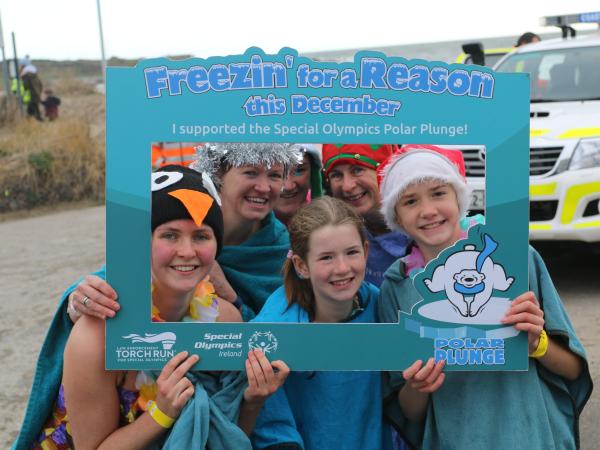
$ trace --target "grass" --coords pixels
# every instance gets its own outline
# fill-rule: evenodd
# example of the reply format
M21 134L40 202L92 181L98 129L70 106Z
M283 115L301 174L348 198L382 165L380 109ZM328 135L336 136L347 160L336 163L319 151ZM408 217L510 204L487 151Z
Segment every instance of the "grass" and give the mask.
M73 76L66 76L45 84L45 88L48 87L52 89L56 93L66 93L70 96L85 95L90 95L96 92L94 84L85 82Z
M41 206L46 207L60 203L85 200L94 201L102 200L104 196L105 166L104 135L104 98L77 80L67 78L56 84L55 92L63 99L61 117L53 122L39 122L12 114L0 115L0 213L28 209ZM69 91L68 95L60 94Z

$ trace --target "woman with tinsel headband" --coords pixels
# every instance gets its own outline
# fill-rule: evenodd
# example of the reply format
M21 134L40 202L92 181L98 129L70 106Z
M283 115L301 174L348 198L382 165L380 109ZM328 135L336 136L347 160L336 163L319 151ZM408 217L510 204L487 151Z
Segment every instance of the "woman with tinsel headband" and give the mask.
M210 143L199 147L197 161L191 166L197 170L208 173L215 182L221 196L224 219L224 248L210 276L217 290L222 297L239 305L243 303L243 315L246 320L258 313L267 298L282 282L280 271L289 249L289 236L284 225L274 217L273 211L279 199L284 179L289 169L299 163L299 153L295 147L288 144L222 143Z

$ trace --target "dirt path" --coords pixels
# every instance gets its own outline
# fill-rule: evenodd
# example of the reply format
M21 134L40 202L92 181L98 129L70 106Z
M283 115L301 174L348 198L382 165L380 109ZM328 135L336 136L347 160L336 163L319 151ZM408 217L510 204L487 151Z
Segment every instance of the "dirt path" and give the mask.
M104 207L93 207L28 218L0 222L0 234L2 241L0 248L0 353L0 404L7 413L0 423L0 448L8 448L17 434L28 397L36 359L50 320L54 314L59 296L67 286L80 276L98 267L104 261ZM593 379L600 380L600 296L600 278L598 274L598 257L549 252L544 254L555 282L588 353ZM581 419L582 449L594 449L600 441L600 396L595 392L586 408Z
M77 210L73 210L37 217L9 221L0 223L0 234L2 241L0 248L0 342L0 404L5 412L0 423L0 448L9 448L17 434L28 397L34 370L34 365L49 323L54 314L60 296L64 289L80 276L99 266L104 260L105 209L101 206Z

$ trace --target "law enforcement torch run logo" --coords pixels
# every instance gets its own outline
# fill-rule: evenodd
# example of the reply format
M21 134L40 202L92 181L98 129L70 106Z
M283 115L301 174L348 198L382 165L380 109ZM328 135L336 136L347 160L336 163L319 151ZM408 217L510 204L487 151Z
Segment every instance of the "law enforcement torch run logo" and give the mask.
M138 334L131 334L122 337L125 339L130 339L132 343L143 343L152 344L161 343L164 350L170 350L176 342L176 337L175 333L171 332L165 332L157 334L152 334L146 333L144 337Z
M248 342L249 349L253 350L255 349L259 349L265 354L271 353L276 351L278 347L278 342L275 336L269 331L267 332L255 332L251 337Z

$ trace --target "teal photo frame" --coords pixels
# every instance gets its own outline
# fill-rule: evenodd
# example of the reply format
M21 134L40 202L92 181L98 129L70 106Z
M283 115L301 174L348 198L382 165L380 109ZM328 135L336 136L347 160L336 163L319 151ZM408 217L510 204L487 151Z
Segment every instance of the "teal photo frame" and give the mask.
M441 268L451 266L461 252L469 252L480 268L485 264L502 267L505 279L502 285L498 284L488 299L507 301L528 290L529 75L496 73L488 68L391 57L375 52L359 52L351 63L315 62L286 47L273 55L251 47L242 55L173 61L166 59L142 60L136 67L107 69L107 179L106 190L107 222L107 279L119 294L122 309L106 326L106 365L108 369L160 369L177 352L185 350L201 355L196 370L243 370L248 349L259 335L271 342L268 358L285 360L292 370L402 370L418 358L446 358L448 370L527 370L527 336L499 323L478 323L466 316L466 320L429 313L450 294L439 288ZM398 324L151 323L150 318L150 150L151 142L220 142L409 143L413 144L476 145L485 147L486 175L486 222L471 229L467 237L443 252L414 281L424 300L409 314L399 313ZM471 349L466 361L459 358Z

